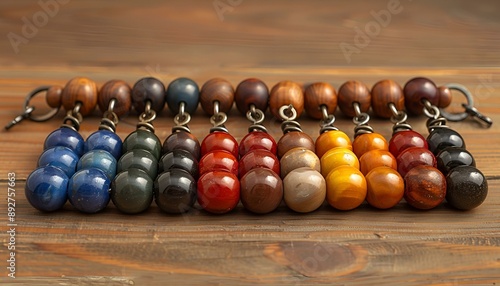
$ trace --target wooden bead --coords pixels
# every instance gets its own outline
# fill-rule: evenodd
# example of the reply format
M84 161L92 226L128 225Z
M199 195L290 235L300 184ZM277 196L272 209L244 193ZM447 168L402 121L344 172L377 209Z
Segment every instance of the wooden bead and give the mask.
M165 103L165 88L162 82L156 78L150 77L139 79L135 84L132 89L132 103L135 109L139 113L145 112L145 108L147 101L151 102L151 107L157 114L163 110Z
M325 180L321 174L317 171L306 167L302 167L292 171L283 179L284 197L284 201L289 208L297 212L304 213L312 212L320 207L324 202L326 194L326 185Z
M310 85L305 89L304 96L304 103L307 114L311 117L315 119L322 119L323 115L321 110L321 106L325 105L329 114L333 114L337 107L337 94L334 88L330 84L322 82L317 82Z
M202 87L200 94L200 100L202 108L208 115L214 115L214 102L217 101L219 102L219 110L226 113L230 110L233 104L234 98L234 89L230 82L224 79L220 78L213 78L205 83Z
M377 167L369 172L366 176L367 188L367 192L366 201L372 206L379 209L385 209L392 208L400 202L404 194L404 181L397 171L388 167Z
M390 102L394 104L397 110L403 110L405 100L401 86L395 82L391 80L383 80L376 83L373 87L371 92L372 96L371 102L374 113L378 116L384 118L389 118L393 115L389 107Z
M417 77L419 78L414 78L408 81L404 87L404 93L406 110L411 113L415 115L419 115L423 114L424 103L422 101L427 100L433 105L438 105L439 99L439 95L438 90L435 84L430 80L426 78L422 77Z
M103 112L107 111L111 100L114 99L116 100L114 108L114 112L119 116L125 115L130 111L131 105L131 87L125 82L121 80L110 80L103 85L100 90L99 95L98 101L99 109Z
M423 165L415 167L408 172L404 178L405 184L405 189L404 198L410 205L418 209L426 210L434 208L441 204L444 200L446 195L446 179L439 170L431 166Z
M237 108L244 116L247 112L252 104L258 109L265 112L268 106L269 96L269 91L267 86L264 82L259 79L254 78L250 78L241 82L237 87L234 95Z
M280 158L287 152L291 149L297 147L301 147L305 148L314 152L315 150L315 146L314 142L310 136L303 132L292 131L287 133L282 136L278 142L278 157Z
M78 77L72 79L67 83L62 92L62 101L63 107L67 110L72 110L75 106L77 102L81 103L80 113L84 116L90 114L94 110L97 103L98 93L97 86L95 82L87 78L82 77Z
M59 86L52 86L47 90L46 95L46 101L49 106L53 108L57 108L61 106L62 96L63 87Z
M279 110L282 106L291 104L295 109L298 117L302 114L304 107L304 96L303 91L300 85L294 82L288 81L283 81L276 84L272 89L270 93L269 101L269 105L271 112L276 118L281 119L281 117L279 114Z
M356 115L353 106L355 102L359 103L360 105L361 112L366 112L369 110L371 102L371 96L370 91L366 85L358 81L346 81L340 88L338 92L338 105L343 114L350 117L354 117Z
M308 167L319 172L320 172L321 168L320 160L316 154L312 151L301 147L297 147L290 150L284 154L280 161L281 177L284 178L292 171L299 168L304 167Z
M444 108L448 107L451 103L452 99L452 95L450 89L444 86L442 86L438 88L438 93L439 101L437 106L440 108Z

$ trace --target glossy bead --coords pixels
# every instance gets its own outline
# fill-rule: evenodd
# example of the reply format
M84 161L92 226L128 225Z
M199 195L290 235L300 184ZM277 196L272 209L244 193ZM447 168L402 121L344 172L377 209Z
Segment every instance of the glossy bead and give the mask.
M391 80L383 80L378 82L372 87L371 94L372 94L371 101L371 105L374 113L378 116L384 118L389 118L393 115L390 108L389 109L389 104L393 103L397 110L404 110L404 106L405 100L401 86L395 82Z
M182 213L191 210L196 200L197 191L196 187L197 185L196 181L187 171L180 169L172 169L160 174L155 181L154 188L155 202L162 211L169 213L176 214Z
M326 198L329 204L336 209L345 211L354 209L361 205L365 199L367 194L367 186L366 181L362 173L357 168L345 165L336 168L331 171L326 178L327 191Z
M448 87L442 86L440 87L438 87L438 93L439 101L437 106L440 108L444 108L448 107L451 103L452 99L452 95L450 90Z
M104 209L109 202L110 198L109 191L111 182L102 170L94 168L78 170L71 178L68 185L68 198L70 203L79 211L87 213L95 213Z
M246 209L254 213L261 214L269 213L275 210L281 202L283 197L283 186L281 178L274 172L269 169L261 168L253 169L246 173L240 180L241 195L241 202Z
M156 78L150 77L145 77L137 81L133 86L131 95L132 97L132 104L137 112L141 113L145 111L146 102L151 102L151 109L158 113L162 111L164 107L165 103L165 88L162 82Z
M86 169L91 168L95 168L99 169L105 173L109 180L113 180L114 176L116 175L117 163L116 159L108 152L103 150L93 150L86 153L82 156L78 162L77 169L78 170Z
M53 108L59 108L62 104L62 95L63 87L56 85L49 87L49 88L46 93L46 101L49 106Z
M163 144L162 151L163 154L170 152L174 150L179 149L185 150L191 153L196 160L200 158L201 149L200 144L197 138L192 134L188 132L182 131L177 132L173 133L167 137Z
M198 170L198 160L196 160L192 154L185 150L180 149L176 149L172 151L163 155L159 162L159 167L158 174L172 169L182 169L186 171L192 175L195 179L198 178L199 171Z
M326 194L326 185L325 180L321 174L315 170L306 167L302 167L292 171L283 179L284 199L285 202L288 207L296 212L305 213L311 212L319 208L324 202Z
M127 152L118 160L117 165L117 173L123 172L128 169L135 168L145 171L148 176L153 180L157 175L158 166L158 162L156 158L149 152L145 150L141 149L134 149Z
M449 172L448 176L446 177L447 187L446 199L449 204L455 208L462 210L469 210L477 207L483 203L487 196L488 192L488 184L486 178L479 170L472 166L457 166Z
M234 209L238 204L240 197L240 184L237 176L232 173L221 171L211 171L213 172L208 172L200 176L197 185L197 192L198 202L202 208L209 212L220 214L226 213Z
M328 114L333 114L337 107L337 94L334 88L330 84L323 82L317 82L311 84L305 89L304 96L304 106L306 110L307 115L315 119L323 119L321 107L326 106Z
M198 106L200 94L198 85L192 80L188 78L177 78L169 84L165 94L166 100L168 107L173 114L179 114L179 107L181 102L185 102L185 111L191 114L195 112Z
M275 155L277 151L277 144L273 137L269 134L265 132L258 131L254 131L249 133L240 141L239 148L239 154L241 157L250 151L257 149L264 149L269 151Z
M49 134L45 140L44 145L44 150L54 147L59 146L67 147L70 149L79 157L83 155L84 149L84 140L80 134L72 129L70 128L62 127L55 130Z
M355 154L347 148L338 147L330 150L322 156L320 160L321 162L321 172L325 178L333 169L334 169L340 166L347 165L355 168L359 170L359 161Z
M265 112L268 106L269 96L269 91L267 85L262 81L258 79L254 78L250 78L241 82L237 87L234 95L235 97L234 99L239 112L245 115L250 108L252 104L258 109Z
M108 110L109 104L112 99L116 99L113 111L117 116L121 116L126 114L130 111L132 103L131 93L132 91L131 87L124 81L120 80L110 80L103 85L99 91L98 104L100 111L104 113Z
M402 152L401 152L397 158L397 170L403 177L413 168L420 165L425 165L429 166L436 167L436 159L434 155L427 149L419 147L412 147L406 149Z
M129 134L123 142L123 153L127 152L134 149L141 149L145 150L149 152L158 160L160 157L162 146L161 148L161 143L157 136L153 133L149 131L139 129Z
M258 149L251 151L246 154L240 159L239 164L239 178L243 177L247 172L255 168L267 168L271 170L277 174L280 174L280 166L279 161L275 155L268 151L263 149Z
M212 151L221 150L227 151L231 153L236 158L238 158L239 154L238 144L234 137L228 133L216 131L209 134L205 137L201 144L201 154L202 156Z
M380 167L388 167L394 169L396 172L398 167L396 158L388 151L384 150L379 150L375 149L367 152L359 158L360 170L364 176L365 175L368 174L371 170Z
M35 208L41 211L50 212L61 209L67 201L67 190L69 179L61 169L51 166L44 166L36 169L27 177L25 188L25 195L29 203Z
M280 160L281 178L285 178L290 172L296 169L303 167L308 167L320 173L321 167L320 160L316 154L312 151L308 149L300 147L295 148L291 149L282 156Z
M356 115L353 105L355 102L359 103L361 112L366 112L370 109L371 101L371 95L370 91L366 85L361 82L357 81L347 81L339 88L338 95L338 105L342 113L347 116L352 117Z
M107 151L113 155L118 161L122 153L122 147L123 143L120 137L116 133L106 130L98 130L90 135L85 142L84 149L85 152L88 152L92 150L103 150Z
M118 173L112 182L111 187L111 194L110 192L111 199L118 210L128 214L135 214L140 213L148 209L153 199L153 180L142 170L135 168L131 168L119 173Z
M77 102L81 103L80 112L83 117L93 112L97 104L98 92L97 86L95 82L87 78L81 77L77 77L72 79L67 83L62 91L61 98L63 107L67 110L72 110L75 106Z
M316 154L320 159L325 153L331 149L338 147L346 148L352 151L352 144L350 139L344 132L337 130L328 131L323 133L316 139L315 146Z
M406 131L401 131L394 134L393 135L389 142L389 151L397 158L400 153L404 150L410 147L419 147L426 148L428 147L427 142L424 137L420 134L414 131L410 130L404 130Z
M426 210L434 208L441 204L445 198L446 194L446 179L439 170L431 166L423 165L415 167L408 172L404 178L405 184L405 190L404 197L408 204L418 209Z
M299 147L305 148L314 152L315 150L315 144L311 137L307 134L303 132L294 131L286 133L282 136L278 142L278 149L277 154L280 159L285 153L294 148Z
M367 185L367 192L366 201L372 206L379 209L385 209L392 208L400 202L404 194L404 181L400 174L392 168L383 166L372 169L365 177Z
M234 98L234 89L230 82L224 79L220 78L213 78L205 83L202 87L200 93L200 101L203 111L209 115L214 115L214 102L217 101L219 102L219 110L226 113L230 110L233 104Z
M410 80L405 84L404 89L404 93L406 110L410 113L417 115L422 114L424 106L423 101L427 100L433 105L438 105L439 101L439 95L438 90L435 84L430 80L426 78L422 77L418 77Z
M200 176L208 172L215 171L222 171L229 172L237 176L238 176L238 172L239 166L238 160L230 153L224 150L217 150L210 152L205 155L200 159L199 164L199 172Z
M374 150L389 150L389 145L385 138L381 134L377 133L368 133L366 134L361 134L355 138L352 144L352 149L355 154L359 158L364 154L369 151Z
M457 147L447 147L438 153L436 157L437 163L437 168L446 176L453 168L464 165L467 166L476 166L475 160L470 152L463 148Z
M463 138L459 133L454 130L447 128L437 128L430 132L427 138L428 148L430 151L436 155L442 150L448 147L455 146L455 147L466 148L465 142Z
M44 151L39 158L38 163L39 167L47 166L51 166L56 167L60 169L65 173L68 178L72 176L75 172L76 168L79 158L72 150L66 147L58 146L51 148Z
M282 106L291 104L295 109L298 117L302 114L304 107L304 97L302 87L298 84L294 82L290 81L281 81L274 86L271 90L269 98L269 107L271 112L275 118L282 118L279 114L279 110Z

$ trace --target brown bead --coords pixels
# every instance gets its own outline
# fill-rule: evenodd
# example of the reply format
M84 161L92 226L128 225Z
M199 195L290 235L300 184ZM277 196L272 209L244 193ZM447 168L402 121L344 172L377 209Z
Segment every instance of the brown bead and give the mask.
M282 136L278 142L278 157L280 158L287 152L291 149L298 147L302 147L315 152L315 144L311 137L303 132L293 131L287 133Z
M405 185L405 189L404 198L410 205L418 209L426 210L434 208L441 204L445 198L446 194L446 180L443 174L437 169L431 166L421 165L411 169L404 177Z
M427 100L433 105L437 105L439 101L439 95L438 90L435 84L430 80L426 78L422 77L418 77L410 80L405 84L404 89L404 93L406 110L411 113L415 115L419 115L423 114L424 103L422 101Z
M281 119L281 117L279 114L279 110L282 106L291 104L297 112L297 118L302 114L304 107L304 96L302 88L299 84L291 81L283 81L276 84L272 89L270 93L269 105L271 112L276 118Z
M366 85L358 81L346 81L340 88L338 92L338 105L343 114L350 117L354 117L356 115L353 106L355 102L359 103L361 112L366 112L369 110L371 102L371 96L370 91Z
M315 119L322 119L323 115L321 110L321 106L325 105L329 114L333 114L337 107L337 94L334 88L330 84L322 82L317 82L310 85L305 89L304 98L304 103L307 114L311 117Z
M80 113L84 116L90 114L94 110L97 103L98 93L97 86L95 82L87 78L82 77L78 77L72 79L67 83L62 92L62 101L63 107L67 110L72 110L75 106L77 102L81 103Z
M151 103L151 107L157 114L163 110L165 103L165 88L162 82L155 78L151 77L147 77L138 80L134 85L132 89L132 103L135 109L139 114L145 111L146 104L148 101Z
M46 95L46 101L49 106L53 108L57 108L61 106L62 96L63 87L59 86L52 86L47 90Z
M440 108L444 108L448 107L451 103L452 99L452 95L450 89L444 86L442 86L438 88L438 91L439 101L437 106Z
M162 149L162 155L177 149L181 149L187 151L192 154L194 158L198 160L200 159L201 149L200 144L197 138L192 134L188 132L183 131L179 131L173 133L166 138L163 144Z
M230 82L224 79L220 78L213 78L205 83L202 87L200 93L200 100L202 108L207 114L212 115L214 114L214 102L217 101L219 102L219 110L226 113L230 110L233 104L234 98L234 89Z
M241 82L237 87L234 95L234 99L239 112L245 115L250 108L252 104L258 109L265 112L268 106L269 96L269 91L267 86L264 82L259 79L254 78L250 78Z
M371 102L374 113L378 116L384 118L389 118L393 115L390 108L389 109L389 104L394 104L397 110L404 110L404 100L405 100L401 86L395 82L391 80L383 80L376 83L373 87L371 92L372 96Z
M108 110L109 104L112 99L116 99L115 105L113 111L119 116L125 115L130 111L131 107L131 87L125 82L121 80L110 80L104 84L101 88L99 92L99 96L98 101L99 108L103 113Z
M304 213L312 212L320 207L324 203L326 195L326 182L322 175L318 171L305 167L292 170L283 180L284 194L284 201L289 208L297 212Z
M276 209L282 201L283 195L283 186L281 178L275 173L269 169L265 168L256 168L251 170L242 177L240 181L240 198L243 205L249 211L260 214L270 213Z
M281 177L284 178L292 171L298 168L303 167L308 167L319 172L320 172L321 168L320 160L316 154L312 151L308 149L301 147L297 147L291 149L287 152L281 158L280 163L281 173Z

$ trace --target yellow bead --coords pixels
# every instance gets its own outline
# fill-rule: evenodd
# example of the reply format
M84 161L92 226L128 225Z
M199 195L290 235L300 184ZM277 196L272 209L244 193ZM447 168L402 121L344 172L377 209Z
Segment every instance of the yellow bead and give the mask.
M350 166L341 166L332 170L326 178L327 191L327 195L326 195L328 203L333 207L340 210L351 210L357 207L363 203L367 194L367 185L364 175L357 169Z
M369 133L367 134L363 134L356 137L352 144L352 150L359 158L365 153L372 150L383 150L388 151L388 144L385 138L381 134L375 133Z
M336 130L326 132L322 133L317 139L315 143L316 153L319 158L320 158L329 150L333 148L339 147L343 147L352 150L352 146L350 138L343 132Z
M354 153L350 150L346 148L338 147L330 150L323 155L320 160L321 164L321 173L326 177L331 171L337 167L341 166L346 165L359 169L359 163L358 159Z

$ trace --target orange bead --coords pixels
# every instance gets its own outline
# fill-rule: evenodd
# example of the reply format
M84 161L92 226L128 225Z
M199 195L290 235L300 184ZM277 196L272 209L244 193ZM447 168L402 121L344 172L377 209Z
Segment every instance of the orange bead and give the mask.
M326 195L328 203L333 207L340 210L351 210L362 204L366 197L367 191L367 186L365 178L359 170L350 166L340 166L331 171L326 179L327 191L327 195Z
M330 150L326 153L324 155L320 160L321 164L321 172L325 178L333 169L334 169L340 166L347 165L355 168L359 170L359 162L357 158L354 153L350 150L346 148L341 147L337 147Z
M385 138L381 134L375 133L370 133L366 134L363 134L356 137L352 144L352 149L355 154L359 158L365 153L372 150L388 150L388 144Z
M316 153L319 158L320 158L329 150L333 148L339 147L343 147L352 150L352 146L350 138L343 132L336 130L326 132L322 133L317 139L315 143Z
M391 208L398 204L403 197L405 188L403 179L395 169L388 167L377 167L372 170L366 175L367 191L366 201L372 206L379 209L386 209Z
M393 168L391 169L397 170L397 161L395 157L388 151L384 150L372 150L367 152L359 158L360 167L360 171L365 175L369 173L373 169L383 166Z

